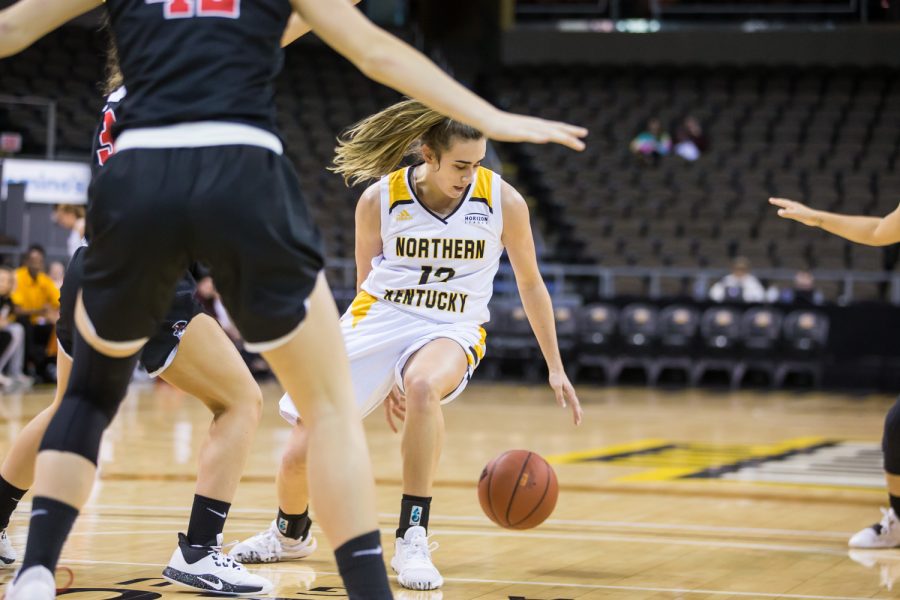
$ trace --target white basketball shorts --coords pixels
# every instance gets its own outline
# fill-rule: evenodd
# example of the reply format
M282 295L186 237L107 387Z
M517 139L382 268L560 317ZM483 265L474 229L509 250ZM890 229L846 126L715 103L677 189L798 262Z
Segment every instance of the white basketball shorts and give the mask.
M355 398L363 416L368 415L381 404L395 384L403 391L403 371L410 358L420 349L432 341L444 338L452 340L460 345L468 359L467 372L457 387L442 400L442 404L450 402L461 394L485 353L486 332L479 323L470 322L456 323L436 322L399 309L377 299L366 292L361 292L341 319L341 326L350 363L352 382ZM280 413L292 425L298 421L299 415L290 397L285 393L279 404Z

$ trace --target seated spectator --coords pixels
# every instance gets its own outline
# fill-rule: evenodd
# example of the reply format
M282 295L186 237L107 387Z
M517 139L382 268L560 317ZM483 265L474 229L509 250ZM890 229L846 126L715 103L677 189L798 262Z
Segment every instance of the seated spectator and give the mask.
M756 303L764 301L766 294L765 289L760 281L750 273L750 262L745 258L739 257L734 260L731 273L712 286L709 293L710 299L716 302L737 302Z
M31 380L24 375L25 339L25 330L23 326L15 321L15 310L11 297L14 285L14 275L12 269L5 266L0 266L0 387L7 391L24 387L30 387Z
M46 382L55 382L54 366L48 359L47 348L52 340L55 323L58 317L59 303L59 289L45 272L46 253L40 245L34 245L27 251L22 265L15 273L15 287L11 297L18 320L25 328L25 341L26 360L32 372Z
M669 154L672 148L672 143L670 135L662 129L661 122L656 117L648 121L647 126L647 130L638 134L631 142L630 147L632 153L648 164L656 164L660 158Z
M65 274L65 265L59 261L52 261L48 268L48 275L57 288L61 289Z
M770 287L767 293L767 301L774 303L795 304L793 303L803 304L820 305L824 303L824 294L815 288L815 282L813 274L807 270L800 270L795 273L792 287L779 288L775 286Z
M54 206L53 219L56 224L65 229L70 230L70 234L67 240L67 248L69 257L73 256L78 247L84 245L85 227L85 207L80 205L58 204Z
M687 116L682 122L676 133L675 144L675 153L682 158L688 161L692 162L698 159L708 148L708 141L698 121L693 116Z

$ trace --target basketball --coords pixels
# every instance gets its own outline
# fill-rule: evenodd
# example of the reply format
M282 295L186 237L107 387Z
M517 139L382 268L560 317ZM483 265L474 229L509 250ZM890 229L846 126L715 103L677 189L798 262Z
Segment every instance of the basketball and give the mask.
M510 450L500 455L488 463L481 474L478 486L479 501L484 512L493 522L505 528L522 530L536 527L548 518L555 508L558 496L558 484L555 472L545 459L533 452L525 450Z

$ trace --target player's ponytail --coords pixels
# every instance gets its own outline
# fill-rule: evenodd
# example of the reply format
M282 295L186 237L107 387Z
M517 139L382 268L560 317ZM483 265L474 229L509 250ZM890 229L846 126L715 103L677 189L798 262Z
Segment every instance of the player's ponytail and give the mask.
M421 158L421 145L428 145L438 156L449 148L454 138L458 137L469 140L477 140L484 137L480 131L446 117L415 100L407 99L391 106L351 126L338 140L333 165L328 169L343 176L346 183L350 185L384 176L399 166L405 158L412 156Z
M119 66L118 53L111 27L106 16L102 28L106 29L108 36L106 63L105 67L106 75L105 81L103 87L103 94L108 95L124 85L124 77Z

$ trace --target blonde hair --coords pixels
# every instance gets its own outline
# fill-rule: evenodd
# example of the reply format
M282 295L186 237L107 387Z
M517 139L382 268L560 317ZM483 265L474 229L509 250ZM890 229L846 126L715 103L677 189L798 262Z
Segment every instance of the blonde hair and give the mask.
M124 77L120 68L117 49L113 32L107 14L104 18L101 28L106 30L108 37L105 69L106 75L105 81L103 85L103 93L108 95L124 85Z
M484 137L483 133L472 127L453 120L429 108L417 100L405 99L351 126L338 140L333 163L329 170L342 175L347 185L354 185L360 182L381 177L396 169L405 158L412 156L422 161L422 146L427 145L439 156L450 147L454 138L469 140L478 140Z
M83 205L61 204L54 205L54 210L63 213L67 213L72 215L79 219L82 219L86 217L86 210Z

